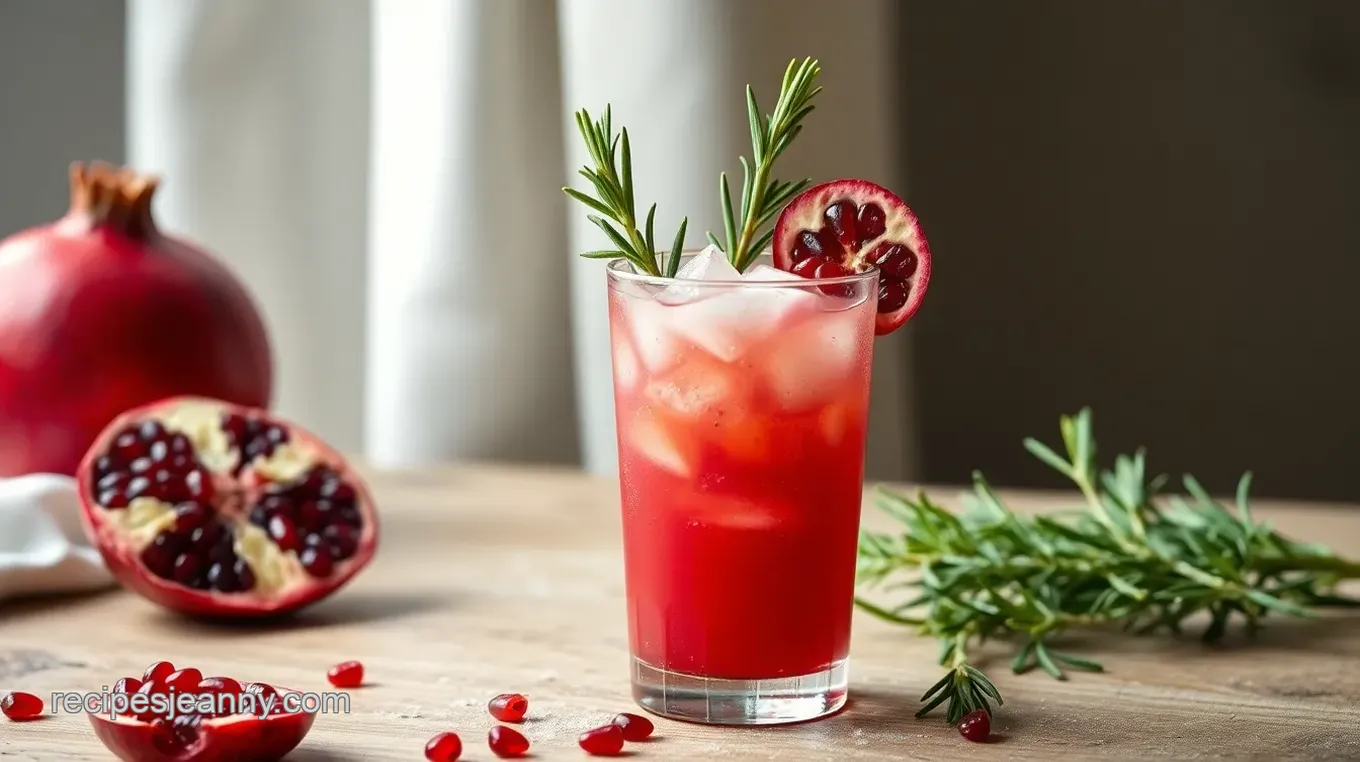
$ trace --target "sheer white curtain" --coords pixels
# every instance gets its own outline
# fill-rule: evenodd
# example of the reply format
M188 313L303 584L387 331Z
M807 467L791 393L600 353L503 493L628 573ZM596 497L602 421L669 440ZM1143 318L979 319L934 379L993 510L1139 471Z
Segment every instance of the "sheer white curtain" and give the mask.
M668 228L688 213L692 246L717 225L717 174L749 150L741 89L749 81L771 106L786 62L809 54L822 59L824 92L817 113L782 163L782 174L826 179L855 174L900 187L892 0L846 0L828 20L828 5L812 0L253 0L129 0L130 164L166 175L158 209L163 225L198 238L234 265L259 295L279 349L279 409L377 464L400 466L454 459L506 459L583 464L596 473L613 471L615 451L602 265L574 253L601 246L600 235L558 190L586 160L570 114L582 106L597 112L608 102L633 135L638 196L659 202L658 221ZM904 336L877 345L869 470L876 477L912 476L911 397Z

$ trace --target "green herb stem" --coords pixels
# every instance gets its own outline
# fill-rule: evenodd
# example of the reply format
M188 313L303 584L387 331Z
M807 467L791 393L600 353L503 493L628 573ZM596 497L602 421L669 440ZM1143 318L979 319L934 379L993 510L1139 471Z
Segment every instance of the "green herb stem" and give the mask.
M1007 639L1017 643L1012 669L1016 674L1039 668L1056 679L1066 679L1069 670L1102 671L1102 664L1054 648L1054 639L1071 628L1117 624L1136 634L1179 633L1193 615L1208 615L1203 640L1221 640L1233 618L1243 620L1251 632L1271 613L1310 618L1323 607L1360 605L1359 601L1336 592L1339 581L1360 578L1360 563L1334 555L1328 548L1292 541L1252 517L1249 496L1251 473L1241 477L1233 512L1209 496L1192 475L1183 477L1184 495L1163 494L1166 476L1147 477L1145 452L1116 456L1112 469L1099 469L1089 409L1060 420L1064 456L1034 439L1024 441L1030 453L1072 480L1086 503L1082 511L1022 516L1008 508L979 472L962 514L949 513L923 493L914 498L888 490L879 491L877 506L903 526L899 534L863 532L859 552L859 583L862 588L913 589L912 597L892 607L857 597L856 604L868 613L939 640L943 648L940 663L950 671L925 697L921 716L944 704L951 724L972 710L987 709L984 676L968 663L968 643Z

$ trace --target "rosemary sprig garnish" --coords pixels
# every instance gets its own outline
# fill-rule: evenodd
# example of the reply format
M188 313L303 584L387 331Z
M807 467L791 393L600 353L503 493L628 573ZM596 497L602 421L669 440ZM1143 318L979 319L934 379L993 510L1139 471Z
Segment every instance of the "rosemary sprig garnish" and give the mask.
M1086 501L1083 511L1022 516L1007 507L979 472L962 514L951 514L922 493L916 498L880 490L877 506L904 526L901 536L863 532L859 550L859 581L864 588L916 589L911 599L887 608L857 598L859 607L885 620L909 626L943 644L941 663L950 670L923 698L922 717L944 703L949 724L1002 699L990 681L968 661L968 644L1007 638L1017 643L1012 668L1017 675L1037 667L1056 679L1066 679L1067 670L1102 671L1102 664L1056 649L1054 640L1067 629L1115 623L1136 634L1180 633L1192 615L1208 614L1203 641L1221 640L1231 619L1240 618L1252 632L1270 612L1312 618L1319 607L1360 605L1360 601L1336 594L1340 580L1360 578L1360 563L1338 557L1324 546L1293 542L1252 517L1249 501L1250 472L1240 479L1233 513L1212 498L1192 475L1182 477L1186 496L1161 496L1167 476L1147 476L1145 452L1116 456L1112 470L1099 470L1090 410L1060 419L1065 458L1033 438L1023 442L1029 453L1071 479Z
M738 157L744 173L740 202L740 221L735 214L726 172L720 175L720 194L725 241L721 241L711 232L707 233L709 241L724 251L730 261L739 272L745 271L773 237L773 229L764 229L786 204L810 184L809 178L794 182L775 180L770 176L774 163L801 131L803 119L815 109L810 103L823 89L814 85L821 68L816 60L808 58L800 63L792 60L786 70L773 114L762 116L752 87L747 85L746 96L753 155L754 171L745 156Z
M607 105L601 120L592 121L589 113L583 109L575 114L578 128L586 145L593 167L587 166L578 171L588 179L597 192L596 198L569 187L562 188L566 194L599 213L588 215L588 219L605 233L616 248L584 252L583 257L610 259L623 257L641 271L654 276L674 277L679 267L687 225L687 217L682 220L663 270L658 266L654 234L654 221L657 204L652 204L646 216L645 230L638 230L635 207L631 149L627 128L622 128L619 136L613 133L611 106Z

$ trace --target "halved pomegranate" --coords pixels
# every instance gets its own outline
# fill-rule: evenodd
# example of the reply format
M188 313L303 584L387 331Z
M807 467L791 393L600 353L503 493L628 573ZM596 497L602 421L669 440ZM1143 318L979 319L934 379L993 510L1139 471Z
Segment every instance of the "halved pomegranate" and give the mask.
M110 752L125 762L272 762L283 758L300 744L313 725L318 708L311 709L301 692L260 683L242 684L231 678L208 678L187 692L172 691L170 686L153 680L141 685L136 678L124 678L117 684L124 688L136 683L139 688L131 693L116 688L100 711L87 713L96 735Z
M118 417L99 436L79 467L78 476L85 528L113 574L126 587L163 606L185 613L221 617L259 617L296 611L337 591L369 563L378 545L378 521L368 490L343 457L306 430L264 411L199 397L176 397L131 410Z
M926 293L932 267L929 247L915 214L896 194L872 182L857 179L843 179L816 186L795 197L782 211L775 228L773 243L774 265L780 269L811 278L839 277L876 266L880 269L876 335L885 335L901 327L918 309Z

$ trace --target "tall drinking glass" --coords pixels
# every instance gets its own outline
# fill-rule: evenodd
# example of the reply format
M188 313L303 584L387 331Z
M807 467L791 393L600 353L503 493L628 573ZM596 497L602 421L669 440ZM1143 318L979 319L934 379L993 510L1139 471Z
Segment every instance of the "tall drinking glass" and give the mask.
M809 280L773 270L767 254L740 280L676 280L638 274L626 260L613 261L607 268L634 697L643 708L664 717L716 724L770 724L808 720L835 712L845 701L878 277L877 270L841 278Z

